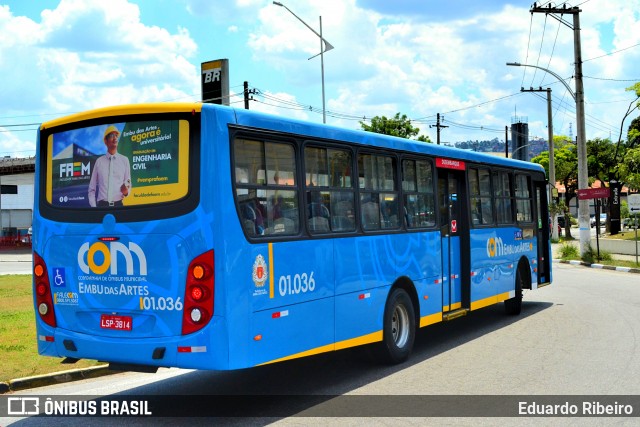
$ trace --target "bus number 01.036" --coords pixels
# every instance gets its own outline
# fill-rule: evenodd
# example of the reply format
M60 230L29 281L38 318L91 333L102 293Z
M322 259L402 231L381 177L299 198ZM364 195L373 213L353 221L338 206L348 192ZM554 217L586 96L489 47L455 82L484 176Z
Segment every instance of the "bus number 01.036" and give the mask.
M146 310L171 311L175 310L180 312L183 308L183 304L180 297L174 300L172 297L140 297L140 305L142 309Z
M313 278L314 272L312 271L308 276L307 273L297 274L293 276L289 275L280 276L278 286L280 295L283 296L315 291L315 279Z

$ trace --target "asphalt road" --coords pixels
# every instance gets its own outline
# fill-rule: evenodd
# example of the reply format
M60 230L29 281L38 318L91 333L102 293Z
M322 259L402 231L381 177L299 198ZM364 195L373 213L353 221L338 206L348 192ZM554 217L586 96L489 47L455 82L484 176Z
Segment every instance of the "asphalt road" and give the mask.
M30 248L20 248L18 249L6 249L0 250L0 275L17 274L31 274L32 270L32 256Z
M197 425L212 423L265 425L271 423L291 425L449 424L454 421L458 425L635 425L638 418L583 418L577 419L525 418L437 418L433 419L405 418L401 409L391 409L390 418L299 418L300 413L331 415L333 409L343 415L351 409L355 415L364 415L365 407L347 407L355 402L335 400L333 396L517 395L640 395L640 276L633 274L554 263L554 285L534 291L526 291L522 314L518 317L505 316L501 305L473 312L466 317L420 329L412 357L409 362L399 366L381 366L369 359L366 349L354 349L240 371L218 372L165 369L156 374L127 373L24 391L11 395L85 395L114 397L126 395L252 395L246 405L268 400L269 404L264 413L249 419L193 419ZM56 420L65 425L142 425L153 420L142 418L67 418L55 420L33 416L25 419L0 419L0 425L51 425ZM191 424L187 418L155 419L152 424L178 425ZM415 416L416 406L407 408L407 413ZM635 407L635 417L640 413L640 407ZM387 402L399 402L392 397Z

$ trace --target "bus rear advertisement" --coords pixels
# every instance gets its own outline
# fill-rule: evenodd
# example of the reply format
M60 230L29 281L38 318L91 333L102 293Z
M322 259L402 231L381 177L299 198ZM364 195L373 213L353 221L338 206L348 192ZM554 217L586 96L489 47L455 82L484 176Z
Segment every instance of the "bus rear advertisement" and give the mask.
M383 360L397 364L409 358L418 328L458 317L502 301L508 314L520 314L523 291L552 283L545 171L538 165L393 137L320 125L210 104L168 103L118 106L84 112L41 124L38 141L33 229L34 295L39 353L47 356L107 361L117 368L152 371L160 366L223 370L244 368L367 344L373 345Z

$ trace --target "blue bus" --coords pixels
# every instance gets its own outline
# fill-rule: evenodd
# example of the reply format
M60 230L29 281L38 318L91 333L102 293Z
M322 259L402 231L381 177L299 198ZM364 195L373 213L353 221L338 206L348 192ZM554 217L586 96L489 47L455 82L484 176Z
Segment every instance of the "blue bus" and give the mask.
M539 165L383 135L304 122L229 107L196 103L165 103L110 107L76 114L41 124L38 139L33 231L34 295L39 353L72 361L83 358L107 361L117 369L152 370L163 367L227 370L260 365L372 343L383 359L396 364L409 358L418 328L459 317L477 309L503 302L507 313L520 314L524 289L536 289L552 282L545 173Z

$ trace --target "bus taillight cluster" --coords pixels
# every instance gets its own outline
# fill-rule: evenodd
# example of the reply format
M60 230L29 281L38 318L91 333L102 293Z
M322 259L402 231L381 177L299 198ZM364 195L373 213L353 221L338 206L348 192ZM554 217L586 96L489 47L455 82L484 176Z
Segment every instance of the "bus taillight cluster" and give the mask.
M198 331L208 323L213 315L214 291L214 252L211 250L193 259L189 266L186 281L182 327L182 334L184 335Z
M56 323L53 305L53 299L49 279L45 262L35 251L33 254L33 260L34 266L33 268L34 276L36 304L37 310L42 320L49 326L56 327Z

